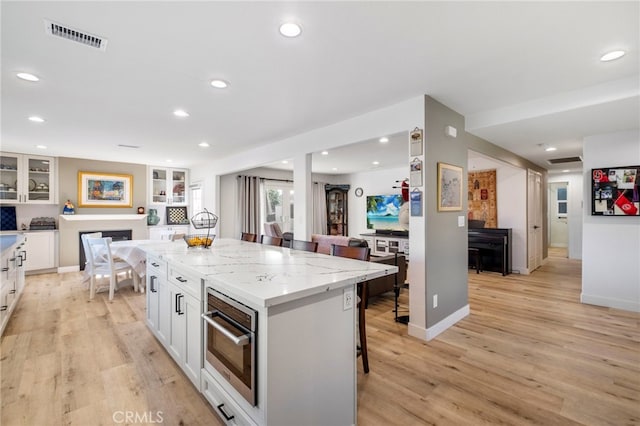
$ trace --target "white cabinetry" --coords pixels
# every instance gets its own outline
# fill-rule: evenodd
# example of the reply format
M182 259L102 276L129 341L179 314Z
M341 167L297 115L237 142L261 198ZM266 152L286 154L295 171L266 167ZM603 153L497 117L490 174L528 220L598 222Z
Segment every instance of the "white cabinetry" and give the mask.
M149 233L149 239L154 240L162 240L171 239L170 237L174 234L189 234L190 229L189 225L178 225L160 226L148 227Z
M56 167L55 158L49 157L7 153L0 153L0 204L53 204L57 202L55 183L56 185L55 173Z
M56 236L56 231L40 231L38 232L28 232L24 234L26 239L25 246L28 256L25 260L25 269L27 272L39 270L50 269L57 267L56 256L56 246L55 242Z
M150 255L147 260L147 285L149 290L147 294L147 323L153 332L196 387L200 390L200 374L202 366L202 328L200 315L202 310L201 303L202 298L201 294L202 282L200 278L172 266L167 267L167 263Z
M409 252L409 241L408 237L400 237L383 234L361 234L361 237L366 240L371 250L371 254L377 256L384 256L395 253L403 253L408 256Z
M188 178L188 170L184 169L163 168L155 167L149 167L149 180L150 196L149 203L153 205L161 204L168 205L186 206L188 202L187 198Z
M24 288L24 260L26 256L26 252L24 246L24 238L22 235L3 237L6 238L15 238L15 242L6 248L3 247L1 262L0 295L0 336L2 335L10 317Z

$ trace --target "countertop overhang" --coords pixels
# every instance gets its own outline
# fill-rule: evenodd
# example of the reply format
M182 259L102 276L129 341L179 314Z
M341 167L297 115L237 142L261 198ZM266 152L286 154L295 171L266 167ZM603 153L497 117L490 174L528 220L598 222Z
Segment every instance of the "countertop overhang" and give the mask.
M262 307L268 307L304 298L398 272L396 266L337 257L328 255L246 242L233 239L215 239L211 248L205 249L189 249L183 244L147 244L140 247L145 251L169 262L199 275L220 291L241 297L252 304Z

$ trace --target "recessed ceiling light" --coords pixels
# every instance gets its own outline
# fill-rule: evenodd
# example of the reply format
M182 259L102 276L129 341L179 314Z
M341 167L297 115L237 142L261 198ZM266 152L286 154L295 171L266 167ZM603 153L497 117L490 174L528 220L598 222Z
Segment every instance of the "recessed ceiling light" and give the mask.
M189 115L186 111L179 109L178 109L173 112L173 113L175 116L183 118L188 117Z
M173 161L171 159L167 159L166 161L167 163L171 163Z
M41 149L47 149L47 146L43 145L36 145L36 148ZM48 165L48 162L47 163Z
M339 169L335 167L331 169L334 171L337 171Z
M28 73L20 72L21 73L17 73L16 76L21 79L32 82L36 82L40 79L36 76L32 74Z
M555 147L547 147L546 146L545 151L549 152L557 150L557 148Z
M222 89L227 88L229 85L229 83L223 80L219 79L215 79L210 82L211 86L215 88Z
M323 151L322 150L321 155L327 155L330 153L327 151Z
M619 50L615 50L617 51L612 51L605 54L599 59L604 62L609 61L611 61L619 58L625 55L625 51Z
M280 32L283 36L292 38L295 37L299 36L301 34L302 30L301 26L295 23L291 22L287 22L287 23L282 24L279 29Z
M564 173L567 173L571 171L569 169L565 169L561 171Z
M380 143L385 143L389 142L389 139L386 137L381 137L379 140Z
M43 118L36 116L30 116L28 119L33 122L42 123L45 121Z
M375 165L379 165L380 164L379 161L373 161L372 164Z
M282 164L288 164L288 161L286 160L282 160Z
M210 145L208 143L203 141L204 142L199 143L198 146L203 147L209 147Z

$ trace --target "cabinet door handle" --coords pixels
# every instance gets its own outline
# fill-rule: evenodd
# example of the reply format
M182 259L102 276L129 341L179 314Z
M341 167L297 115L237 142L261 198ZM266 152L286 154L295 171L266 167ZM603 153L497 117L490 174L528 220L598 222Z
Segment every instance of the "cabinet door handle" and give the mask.
M151 276L150 279L150 291L154 293L158 292L157 291L154 284L157 278L156 276Z
M17 292L15 291L17 290L13 289L9 291L9 294L14 294Z
M155 267L159 267L159 264L158 264L154 262L152 262L151 265Z
M218 405L217 408L227 421L233 420L235 416L233 415L228 415L224 409L224 403Z
M21 255L16 258L19 260L19 264L16 266L21 267L23 266L23 259Z
M178 294L178 315L184 315L185 312L182 310L181 303L182 305L181 301L184 299L184 295L182 294Z
M27 254L26 250L22 250L21 252L21 256L20 254L21 258L23 254L24 255L23 260L26 261L27 259Z
M6 272L10 270L9 269L8 267L3 267L2 270L2 272Z
M0 311L6 311L8 307L8 305L4 305L0 307Z
M180 276L175 278L177 279L176 280L182 283L184 283L188 282L188 280L183 278Z

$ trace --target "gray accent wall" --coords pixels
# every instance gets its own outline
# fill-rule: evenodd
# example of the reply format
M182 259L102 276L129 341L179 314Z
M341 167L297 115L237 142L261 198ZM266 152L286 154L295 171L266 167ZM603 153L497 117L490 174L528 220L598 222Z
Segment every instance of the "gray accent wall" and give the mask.
M76 208L76 214L137 214L137 207L142 206L147 207L147 165L82 159L76 158L58 157L58 165L59 211L61 212L65 202L70 199ZM133 206L130 208L126 207L110 208L78 208L78 171L104 173L115 173L128 174L133 176Z
M426 328L431 327L468 304L467 263L467 227L458 227L458 216L466 217L467 207L467 178L467 143L464 130L464 117L429 96L425 96L425 147L423 179L424 183L425 253L425 284ZM437 207L438 161L461 167L463 171L462 184L462 211L439 212ZM445 135L445 126L454 126L458 133L457 139ZM438 308L433 307L433 295L438 295Z

